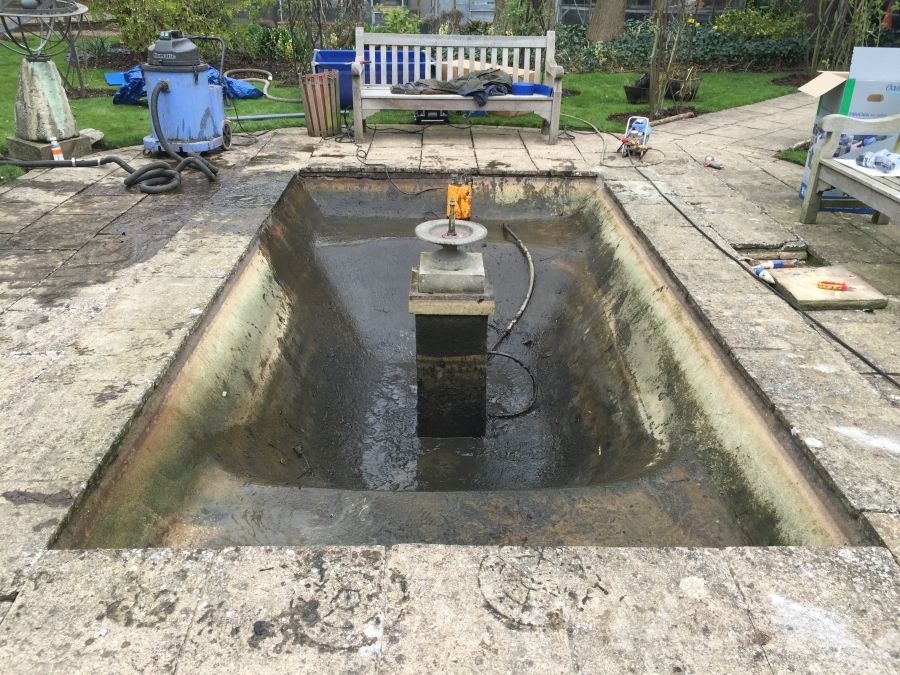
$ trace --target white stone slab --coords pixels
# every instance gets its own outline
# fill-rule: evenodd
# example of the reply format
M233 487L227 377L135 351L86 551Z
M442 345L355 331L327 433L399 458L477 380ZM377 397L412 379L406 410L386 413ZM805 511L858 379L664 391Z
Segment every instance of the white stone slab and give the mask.
M887 298L863 279L844 266L828 266L772 270L772 275L775 279L777 288L804 309L881 309L887 305ZM854 286L845 291L829 290L817 288L820 281L844 282L849 286Z

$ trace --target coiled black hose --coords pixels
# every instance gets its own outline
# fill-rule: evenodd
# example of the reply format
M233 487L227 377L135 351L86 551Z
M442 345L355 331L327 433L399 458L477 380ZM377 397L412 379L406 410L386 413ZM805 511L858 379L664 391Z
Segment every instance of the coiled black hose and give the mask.
M157 105L160 92L169 92L169 81L161 80L154 89L150 101L151 117L160 142L166 152L179 163L174 168L166 161L153 162L136 170L124 160L116 156L108 156L96 159L78 160L74 159L62 161L50 160L27 161L0 159L0 166L5 165L31 169L38 168L84 168L101 166L110 163L115 163L130 174L124 180L125 187L130 187L137 184L141 192L152 194L159 194L173 191L181 185L181 172L186 168L192 168L202 171L210 181L215 180L218 168L192 151L183 158L175 152L161 131Z
M171 157L180 163L172 170L165 162L158 162L153 164L165 164L167 171L161 171L159 175L144 181L150 183L150 187L165 188L172 182L176 182L174 186L168 189L159 189L155 192L166 192L177 188L181 181L181 171L185 168L190 167L202 171L210 181L214 181L219 169L194 152L186 152L187 157L183 158L174 151L162 131L158 113L158 100L160 93L169 91L169 80L160 80L155 86L150 99L150 112L154 128L158 135L158 139L163 148Z

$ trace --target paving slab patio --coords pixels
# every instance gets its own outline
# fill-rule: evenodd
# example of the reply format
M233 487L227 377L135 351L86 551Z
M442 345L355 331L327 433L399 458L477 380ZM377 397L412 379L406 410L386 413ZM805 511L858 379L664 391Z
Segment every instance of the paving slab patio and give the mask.
M824 672L895 673L898 666L898 567L885 548L817 549L637 549L404 546L391 547L232 548L220 550L50 551L24 559L20 570L21 588L15 602L0 603L7 613L0 626L0 663L8 673L174 672L275 673L308 672L585 673L755 673Z
M0 550L0 672L394 672L729 673L832 672L891 673L900 671L900 582L897 517L900 512L900 395L739 267L730 255L843 262L890 297L887 310L815 314L822 322L891 372L897 373L900 326L900 231L896 223L876 227L858 214L827 214L816 227L798 224L800 167L775 159L774 152L809 137L815 101L798 94L661 126L641 172L615 154L615 140L580 134L547 147L534 129L434 127L413 135L372 127L360 145L307 137L301 128L270 133L214 159L223 168L214 184L191 172L176 194L145 198L123 187L119 169L36 171L0 194ZM118 443L241 263L285 187L299 173L550 175L593 177L669 273L676 287L847 510L867 524L875 547L834 549L638 549L410 546L312 549L243 548L218 551L46 551L47 546L91 483L116 456ZM701 167L707 153L726 164L722 172ZM121 151L137 165L143 160L136 148ZM698 221L696 230L667 200Z

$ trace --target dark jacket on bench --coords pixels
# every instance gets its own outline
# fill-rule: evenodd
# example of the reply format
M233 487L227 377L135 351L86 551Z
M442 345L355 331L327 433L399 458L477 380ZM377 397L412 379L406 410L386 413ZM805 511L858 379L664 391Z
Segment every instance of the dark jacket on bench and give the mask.
M397 94L425 95L434 94L456 93L465 96L473 96L480 105L484 105L489 95L505 95L511 92L511 76L500 68L471 72L449 81L445 81L433 79L422 79L415 82L392 85L391 92Z

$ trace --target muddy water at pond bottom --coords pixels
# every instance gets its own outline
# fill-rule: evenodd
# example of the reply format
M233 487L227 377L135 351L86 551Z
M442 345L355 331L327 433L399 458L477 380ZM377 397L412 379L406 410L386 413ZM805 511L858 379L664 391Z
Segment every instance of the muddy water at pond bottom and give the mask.
M528 364L538 381L537 403L529 413L511 419L491 418L484 438L430 439L416 437L415 323L407 307L410 271L427 245L413 238L413 226L441 209L442 192L405 198L384 181L307 179L291 185L252 255L129 435L120 454L59 539L60 547L100 547L427 543L549 545L723 546L784 541L777 513L720 450L734 439L724 438L694 394L658 315L655 287L623 252L627 248L595 199L593 186L554 182L489 182L476 185L473 219L487 225L490 235L480 247L496 293L496 313L490 321L489 345L517 311L527 287L527 268L519 249L502 235L500 224L507 221L527 245L535 262L537 279L530 307L502 348ZM527 375L511 361L491 358L488 367L489 412L517 410L531 395Z

